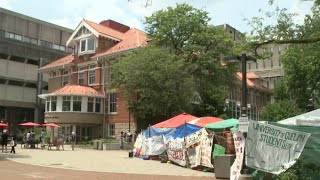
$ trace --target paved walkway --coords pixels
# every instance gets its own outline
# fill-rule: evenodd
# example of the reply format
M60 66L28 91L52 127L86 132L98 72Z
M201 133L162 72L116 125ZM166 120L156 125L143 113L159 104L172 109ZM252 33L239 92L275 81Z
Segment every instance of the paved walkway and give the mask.
M52 151L37 149L21 149L18 145L16 154L0 153L0 156L5 157L10 160L17 162L48 167L61 168L67 169L89 171L118 173L141 174L157 175L178 176L193 176L213 178L214 174L212 173L193 170L168 163L160 163L159 161L145 160L134 158L128 158L128 151L103 151L87 149L77 149L72 152L70 146L66 146L64 151L50 150Z

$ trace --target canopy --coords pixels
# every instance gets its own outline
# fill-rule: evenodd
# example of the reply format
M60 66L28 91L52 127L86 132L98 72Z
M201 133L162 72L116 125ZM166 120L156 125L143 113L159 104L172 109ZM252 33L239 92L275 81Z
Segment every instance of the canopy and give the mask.
M239 124L239 120L237 119L231 118L233 119L228 119L213 123L209 124L208 124L204 127L211 129L218 129L231 128L237 126Z
M40 124L32 122L25 122L27 123L22 123L18 125L25 126L40 126Z
M284 120L278 121L278 123L288 125L295 125L312 126L320 126L320 109L319 109L312 111L299 115L289 118Z
M176 138L182 138L188 136L188 135L193 133L201 129L202 127L196 125L185 123L181 125L176 128L175 129L173 138L175 139Z
M0 123L0 127L7 127L9 125L5 123Z
M143 135L146 137L150 137L163 135L167 138L172 137L174 134L175 128L157 128L150 126L152 127L148 127L147 129L143 131Z
M42 126L53 127L60 127L60 126L54 123L45 123L47 124L42 124Z
M204 127L207 123L208 124L221 121L224 119L217 117L205 116L207 117L203 117L192 120L187 123L192 124L194 124L198 126Z
M153 127L162 128L174 128L179 126L185 123L197 118L197 117L194 116L186 113L181 113L183 114L180 114L165 121L158 123L154 125L153 126Z

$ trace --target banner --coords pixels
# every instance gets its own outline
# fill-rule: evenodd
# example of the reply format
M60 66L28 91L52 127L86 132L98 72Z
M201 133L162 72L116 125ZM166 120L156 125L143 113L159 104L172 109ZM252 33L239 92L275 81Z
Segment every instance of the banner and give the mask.
M193 168L199 166L201 162L200 153L201 155L200 148L200 144L198 144L200 143L196 144L187 148L188 155L190 167Z
M234 162L231 167L230 172L230 180L238 180L239 178L242 167L244 154L245 143L245 139L242 133L243 132L235 131L237 132L233 132L234 144L235 145L236 157Z
M148 138L148 153L146 154L151 155L159 155L163 153L166 149L166 147L163 141L163 139L162 135L158 136L154 136L150 138Z
M167 142L166 147L167 145L167 152L169 160L178 164L182 166L186 166L186 154L185 149L186 151L185 145L184 138L178 138L174 139L170 138Z
M213 143L213 138L214 134L208 134L205 128L203 128L202 131L203 131L201 139L201 145L200 143L201 149L201 165L206 167L213 168L213 166L211 162L212 149Z
M299 157L303 150L306 142L311 134L279 127L272 125L261 123L257 121L250 121L249 126L248 134L246 142L246 165L250 167L274 174L279 174L285 171L293 165Z
M143 156L147 156L148 154L149 145L148 147L148 141L143 135L142 137L141 146L141 150L140 155Z

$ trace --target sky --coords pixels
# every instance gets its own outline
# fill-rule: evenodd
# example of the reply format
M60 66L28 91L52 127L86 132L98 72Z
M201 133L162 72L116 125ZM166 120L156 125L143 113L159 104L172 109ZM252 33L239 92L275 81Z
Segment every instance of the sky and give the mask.
M154 12L158 10L163 9L169 6L175 6L176 3L187 3L197 8L202 9L208 12L211 19L210 23L214 25L218 25L226 23L243 32L247 32L250 28L244 20L245 18L250 19L255 16L259 16L259 9L265 10L269 9L268 0L148 0L153 2L147 8L145 5L147 0L64 0L0 0L0 7L7 9L29 16L52 23L72 29L75 29L82 19L84 18L98 23L103 20L111 19L127 25L131 27L135 27L144 30L144 17L149 16ZM312 5L312 1L306 0L277 0L277 4L283 8L287 8L289 12L293 12L298 14L295 18L295 22L303 22L303 18L305 14L310 13L310 8Z

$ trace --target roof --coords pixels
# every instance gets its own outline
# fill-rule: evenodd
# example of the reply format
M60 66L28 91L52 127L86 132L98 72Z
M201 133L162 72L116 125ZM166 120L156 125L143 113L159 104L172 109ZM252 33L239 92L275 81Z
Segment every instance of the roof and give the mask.
M63 65L71 63L74 59L74 55L73 54L69 54L71 55L68 55L57 60L51 62L45 65L38 70L41 70L49 68Z
M131 29L124 33L122 40L123 41L121 41L112 47L95 55L94 57L97 57L109 54L126 50L133 48L144 46L147 44L147 37L146 33L135 28L131 28Z
M101 93L92 88L87 86L75 85L69 85L69 84L53 92L52 93L39 95L39 97L44 98L49 96L64 95L69 95L84 96L99 97L103 97L105 96Z
M263 85L258 83L259 82L257 82L252 79L260 79L260 77L253 72L249 72L248 74L247 72L247 84L248 86L262 89L267 90L268 88ZM237 79L241 81L242 81L242 73L238 72L237 73Z
M110 36L115 38L118 39L122 40L124 35L122 32L118 31L115 30L109 27L101 25L102 24L98 24L94 22L84 19L85 22L98 32L107 36Z
M207 124L208 124L221 121L224 119L217 117L205 116L207 117L203 117L192 120L187 123L192 124L203 127Z
M197 117L186 113L182 113L167 120L156 124L154 125L153 126L153 127L162 128L174 128L179 126L185 123L197 118Z

